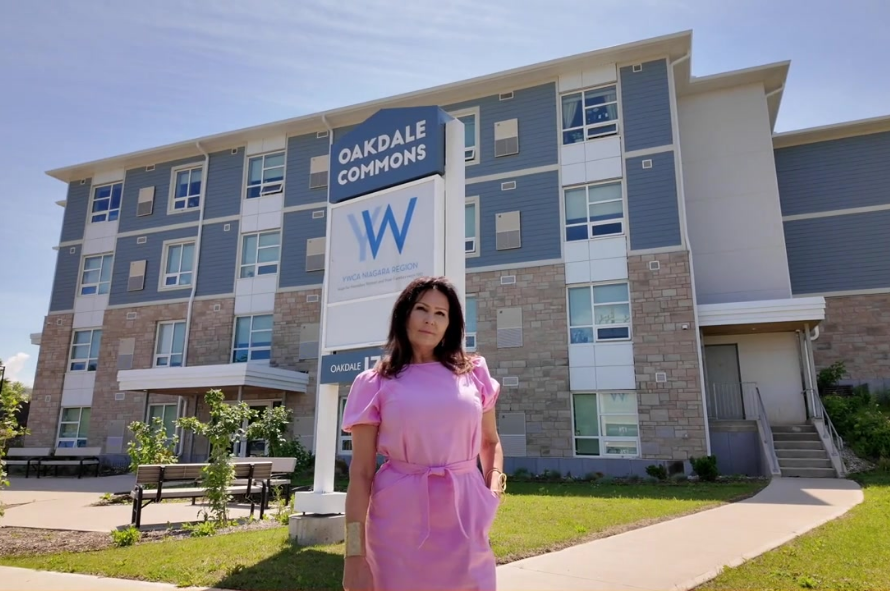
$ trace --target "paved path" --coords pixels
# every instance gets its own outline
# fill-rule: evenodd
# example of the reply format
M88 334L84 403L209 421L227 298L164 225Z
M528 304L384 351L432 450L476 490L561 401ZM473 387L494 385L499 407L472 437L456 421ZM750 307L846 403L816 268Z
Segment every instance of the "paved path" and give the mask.
M863 493L855 482L849 480L776 478L760 493L748 500L580 545L560 551L511 563L498 568L498 591L599 590L688 590L716 576L724 566L734 566L774 548L845 513L863 500Z
M824 479L789 479L777 478L759 494L748 500L540 556L498 567L498 591L532 590L536 591L655 590L688 590L715 576L725 566L734 566L776 547L843 514L863 500L862 492L856 483L846 480ZM0 567L0 591L15 591L23 589L31 591L175 591L175 586Z

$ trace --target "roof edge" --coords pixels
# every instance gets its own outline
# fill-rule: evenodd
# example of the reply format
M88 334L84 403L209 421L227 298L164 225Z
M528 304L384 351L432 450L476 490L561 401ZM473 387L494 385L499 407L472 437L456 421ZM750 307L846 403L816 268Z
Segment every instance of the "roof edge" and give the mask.
M773 145L774 149L846 138L890 131L890 115L880 116L790 131L773 134Z

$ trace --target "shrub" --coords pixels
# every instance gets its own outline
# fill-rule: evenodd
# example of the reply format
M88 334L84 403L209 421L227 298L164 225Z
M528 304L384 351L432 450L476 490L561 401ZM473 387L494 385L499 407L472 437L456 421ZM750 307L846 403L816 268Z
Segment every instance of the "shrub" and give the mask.
M301 474L314 468L314 454L310 451L297 440L290 440L280 445L276 455L278 457L296 457L295 474Z
M694 473L698 476L701 481L716 481L719 474L719 471L717 467L717 459L715 455L710 455L697 458L690 457L690 461Z
M532 479L532 476L527 468L522 467L515 469L510 478L518 482L528 481Z
M183 529L189 532L191 537L207 537L212 536L216 533L218 528L223 527L229 523L227 522L219 523L212 521L204 521L194 524L183 524Z
M684 483L689 481L688 476L684 473L676 473L671 476L671 480L676 483Z
M117 547L123 547L135 545L141 538L141 534L140 530L133 526L131 526L123 530L112 530L111 534L113 545Z
M256 421L250 427L251 438L265 440L268 445L270 457L291 457L284 451L292 449L291 442L285 436L292 422L292 411L284 406L266 408Z
M668 477L668 473L667 468L663 465L649 465L646 469L646 473L650 476L659 480L666 480Z
M832 395L823 398L823 404L833 424L848 446L860 457L876 460L882 457L890 457L890 421L865 388L856 388L853 396L847 397Z
M157 464L169 464L176 463L175 447L179 437L175 435L169 440L161 417L154 417L151 425L137 421L130 423L129 428L133 435L133 439L128 443L127 450L130 460L130 471L135 472L140 465Z
M835 387L838 383L847 374L844 361L838 361L830 366L821 370L817 377L817 388L820 393L824 393L829 389Z

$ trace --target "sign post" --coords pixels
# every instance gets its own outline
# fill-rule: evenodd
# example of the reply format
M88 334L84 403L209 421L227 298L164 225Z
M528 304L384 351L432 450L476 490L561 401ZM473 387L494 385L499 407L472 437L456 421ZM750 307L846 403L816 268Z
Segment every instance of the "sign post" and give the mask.
M380 357L388 332L392 307L398 295L416 277L444 274L453 282L463 305L465 301L465 184L463 124L435 106L383 109L332 144L327 219L326 261L322 299L321 344L316 405L314 490L295 493L295 511L319 515L336 515L345 513L345 493L334 493L335 460L337 455L339 395L340 384L349 384L361 372L372 367Z

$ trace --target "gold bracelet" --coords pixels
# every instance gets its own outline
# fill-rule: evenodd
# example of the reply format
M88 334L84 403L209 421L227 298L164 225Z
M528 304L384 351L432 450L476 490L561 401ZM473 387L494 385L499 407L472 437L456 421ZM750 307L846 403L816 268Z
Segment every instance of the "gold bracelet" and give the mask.
M361 522L351 522L346 524L345 547L345 557L358 556L365 556L365 552L363 540L364 536L364 524Z
M501 474L502 475L504 475L503 471L497 468L491 468L486 472L485 477L486 484L491 485L489 484L490 482L489 477L491 476L493 472L497 472Z

